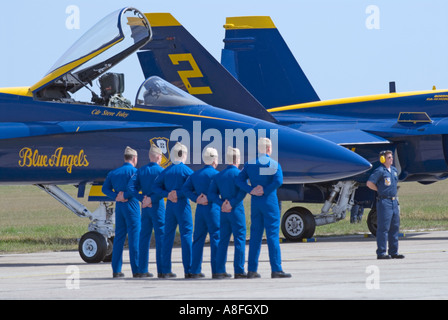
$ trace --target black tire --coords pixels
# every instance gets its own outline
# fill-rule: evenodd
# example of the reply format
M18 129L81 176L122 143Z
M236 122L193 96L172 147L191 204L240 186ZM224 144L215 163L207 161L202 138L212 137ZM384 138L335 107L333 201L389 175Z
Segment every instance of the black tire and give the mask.
M376 236L377 230L377 211L375 207L373 208L372 208L368 215L367 220L367 224L368 228L372 235Z
M103 258L103 262L110 262L112 261L113 243L114 237L107 239L107 242L108 246L106 254L104 260Z
M295 207L286 211L282 218L281 225L282 232L285 237L288 241L296 242L304 239L313 237L315 231L316 225L314 217L311 212L307 209L302 207Z
M106 238L98 232L89 232L84 234L81 239L79 243L78 249L81 257L86 263L99 263L103 261L106 256L108 246Z

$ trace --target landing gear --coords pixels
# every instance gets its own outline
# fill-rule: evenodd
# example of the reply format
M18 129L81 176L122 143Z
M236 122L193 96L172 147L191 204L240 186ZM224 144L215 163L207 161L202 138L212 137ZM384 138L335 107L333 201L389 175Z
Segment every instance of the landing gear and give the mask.
M97 232L93 231L87 233L83 235L79 243L79 252L81 257L85 262L90 263L98 263L103 261L106 256L107 251L108 247L108 244L104 236Z
M86 263L98 263L104 261L106 262L111 260L114 232L114 212L113 203L101 202L97 210L92 213L86 207L64 191L55 185L38 185L36 186L45 191L78 216L84 218L89 218L91 222L88 228L89 232L83 235L79 243L78 249L81 257Z
M377 212L376 207L373 207L369 213L368 216L367 221L367 225L369 230L372 234L372 235L376 236L377 230Z
M282 218L281 227L283 234L288 241L300 241L303 239L313 237L316 226L334 223L346 218L346 212L350 212L354 204L354 196L358 186L357 182L353 181L341 181L334 185L328 198L325 202L321 210L321 213L317 215L312 215L308 209L301 207L295 207L288 210Z
M316 226L315 220L313 215L308 209L301 207L295 207L288 210L283 216L281 224L282 233L288 241L300 241L306 238L311 238L314 234Z
M97 210L90 215L91 222L88 227L89 231L81 238L78 249L81 257L86 263L110 262L112 254L113 247L114 225L113 227L114 215L114 211L111 203L102 202Z

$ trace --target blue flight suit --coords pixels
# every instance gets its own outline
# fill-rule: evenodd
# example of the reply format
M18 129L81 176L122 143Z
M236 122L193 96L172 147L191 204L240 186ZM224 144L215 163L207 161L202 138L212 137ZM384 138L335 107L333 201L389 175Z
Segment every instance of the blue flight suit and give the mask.
M208 205L202 205L198 204L196 208L192 250L192 257L191 274L200 274L203 256L203 249L207 233L211 234L210 235L211 265L212 273L216 273L216 256L219 240L219 231L220 207L208 199L209 201ZM191 175L182 188L183 193L191 200L195 202L200 195L203 194L207 195L213 177L219 172L210 165L206 165L201 169Z
M139 201L143 201L144 196L150 197L152 202L152 207L142 208L141 223L141 229L139 243L139 273L148 273L148 267L150 243L153 230L156 238L156 253L157 273L163 273L162 264L162 251L164 239L165 225L165 204L163 199L154 193L153 189L154 181L163 170L161 166L153 162L151 162L139 169L128 184L128 191L132 193Z
M117 202L115 210L115 234L113 246L112 261L112 265L113 273L120 273L122 268L122 259L124 244L126 239L126 235L128 235L130 262L133 274L139 273L138 266L139 235L141 226L140 215L140 208L138 200L132 194L126 191L128 184L132 176L136 174L137 170L131 163L125 163L123 166L109 172L102 188L102 192L110 198L115 201L119 192L124 191L124 198L128 200L127 202Z
M271 268L272 272L283 272L281 262L281 253L279 240L280 220L280 209L277 194L277 189L283 184L283 176L280 164L264 153L256 161L256 163L246 163L243 168L236 181L237 185L246 192L250 193L254 187L261 185L264 190L264 195L260 196L251 196L251 232L249 244L248 272L256 272L258 268L258 263L264 229L266 229L266 234ZM251 185L246 182L249 178Z
M391 165L390 172L383 164L375 170L368 179L378 187L378 195L376 204L377 214L377 232L376 236L377 244L377 256L381 256L386 255L387 248L387 244L389 241L389 255L398 255L398 245L400 221L400 210L397 195L398 187L398 173L396 168Z
M184 271L186 276L190 275L192 247L192 239L193 225L191 207L188 199L182 191L182 187L188 178L194 172L187 166L181 162L177 164L173 164L160 173L155 181L154 186L154 192L165 199L172 190L176 190L178 199L176 204L167 200L165 219L165 238L162 252L164 273L171 273L171 255L178 224L181 238L182 256Z
M232 209L230 213L220 211L220 239L217 252L216 273L221 274L226 273L227 252L230 239L233 232L234 242L234 270L235 274L244 274L246 234L246 225L245 212L243 203L246 193L235 184L235 180L240 171L235 165L229 165L226 169L215 175L211 182L208 194L208 199L217 204L221 208L222 204L227 200L231 203Z

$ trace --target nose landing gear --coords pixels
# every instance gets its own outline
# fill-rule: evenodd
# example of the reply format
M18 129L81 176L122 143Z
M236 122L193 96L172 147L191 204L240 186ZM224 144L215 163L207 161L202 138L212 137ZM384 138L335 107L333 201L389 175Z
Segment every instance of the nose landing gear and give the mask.
M82 259L87 263L98 263L104 261L110 261L112 254L114 231L114 212L113 203L101 202L97 210L92 213L86 207L64 191L55 185L38 185L36 186L45 191L78 216L84 218L89 218L91 222L88 228L89 231L81 237L78 247L79 253Z

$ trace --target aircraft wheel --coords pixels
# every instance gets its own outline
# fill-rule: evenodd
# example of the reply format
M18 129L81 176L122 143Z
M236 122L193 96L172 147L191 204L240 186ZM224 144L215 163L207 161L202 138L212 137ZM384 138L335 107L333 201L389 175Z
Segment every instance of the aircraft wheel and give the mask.
M78 247L81 258L87 263L98 263L104 260L106 256L108 245L105 237L97 232L89 232L84 234L81 239L79 243L79 247Z
M103 262L110 262L112 261L113 243L114 237L110 238L108 238L107 241L108 246L105 258L104 257Z
M295 207L286 211L286 212L283 216L281 224L282 233L288 241L300 241L305 238L311 238L314 234L316 226L315 220L313 215L308 209L301 207Z
M372 235L376 236L377 228L377 211L375 207L373 208L372 208L368 215L367 219L367 223L369 231L373 234Z

